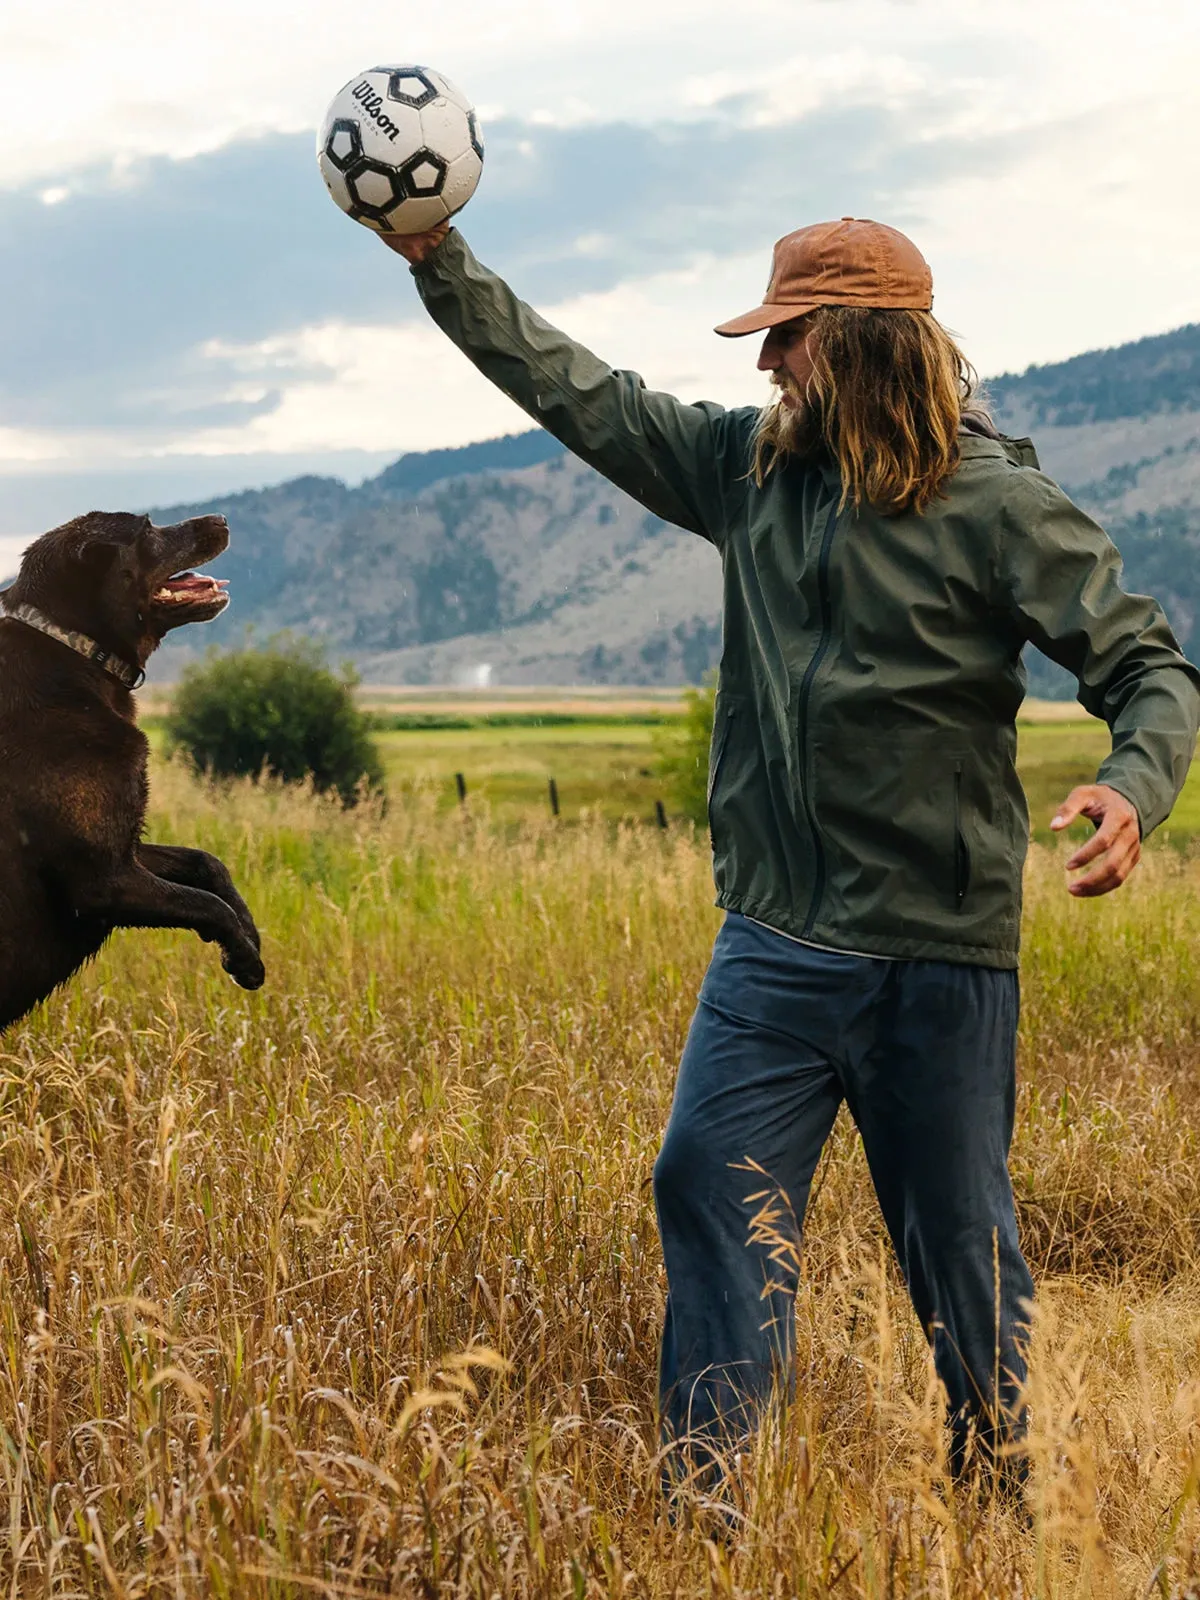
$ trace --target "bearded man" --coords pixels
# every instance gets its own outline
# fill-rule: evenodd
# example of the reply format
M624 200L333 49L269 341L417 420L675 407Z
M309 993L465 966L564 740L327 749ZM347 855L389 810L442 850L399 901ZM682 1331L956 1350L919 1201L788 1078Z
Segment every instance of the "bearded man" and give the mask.
M1113 745L1095 780L1068 795L1051 826L1089 818L1096 834L1066 861L1081 899L1117 889L1137 863L1141 840L1168 816L1189 768L1200 720L1200 674L1184 659L1157 603L1122 591L1118 553L1101 529L1040 471L1030 442L1002 439L973 400L974 374L949 333L933 318L931 271L913 243L888 226L849 218L800 229L777 242L765 302L716 332L765 335L758 363L778 388L766 410L683 404L606 365L540 318L476 260L455 229L384 240L408 259L428 312L479 369L576 454L653 513L713 542L724 571L723 647L710 762L710 817L718 904L726 911L687 1040L654 1184L669 1289L661 1362L660 1415L686 1463L713 1459L746 1432L791 1365L796 1251L747 1240L747 1161L786 1194L795 1246L817 1161L843 1100L856 1120L888 1230L947 1395L955 1470L1019 1439L1031 1279L1019 1247L1007 1162L1014 1112L1020 910L1029 818L1015 767L1015 719L1024 695L1023 649L1029 641L1076 675L1083 707L1109 724Z

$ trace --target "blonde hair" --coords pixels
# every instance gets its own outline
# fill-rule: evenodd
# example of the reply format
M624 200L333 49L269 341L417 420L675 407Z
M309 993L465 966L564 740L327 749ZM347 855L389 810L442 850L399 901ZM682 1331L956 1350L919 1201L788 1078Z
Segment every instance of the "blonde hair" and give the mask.
M978 388L976 373L948 331L926 310L821 307L803 319L813 370L803 396L793 409L778 398L762 410L754 436L751 472L760 488L773 469L792 455L812 456L824 453L837 465L842 481L842 504L868 505L883 514L925 511L960 463L959 430Z

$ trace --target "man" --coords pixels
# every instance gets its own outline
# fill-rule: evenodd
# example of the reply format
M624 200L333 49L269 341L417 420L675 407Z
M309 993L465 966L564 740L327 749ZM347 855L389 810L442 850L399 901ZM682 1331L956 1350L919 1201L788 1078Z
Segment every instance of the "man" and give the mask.
M953 1465L963 1471L975 1439L985 1459L1018 1435L1031 1278L1019 1249L1007 1160L1013 1121L1021 884L1029 821L1014 762L1027 640L1076 674L1081 704L1108 722L1114 742L1095 783L1072 791L1051 826L1087 816L1097 832L1067 860L1076 897L1109 893L1137 864L1141 839L1167 817L1186 775L1200 721L1200 675L1183 657L1157 604L1121 591L1119 556L1102 531L1038 470L1031 445L1002 439L971 403L973 372L933 314L931 272L913 243L887 226L846 218L781 238L763 304L717 329L726 336L764 334L759 363L779 391L765 411L682 404L605 365L534 314L447 229L384 240L408 259L428 312L479 368L573 451L657 515L710 539L724 562L724 638L710 767L710 817L719 905L726 911L685 1050L654 1184L669 1290L660 1370L664 1428L700 1464L744 1433L790 1364L796 1251L773 1262L770 1242L747 1242L747 1159L785 1193L797 1238L818 1157L843 1099L855 1116L885 1220L949 1400Z

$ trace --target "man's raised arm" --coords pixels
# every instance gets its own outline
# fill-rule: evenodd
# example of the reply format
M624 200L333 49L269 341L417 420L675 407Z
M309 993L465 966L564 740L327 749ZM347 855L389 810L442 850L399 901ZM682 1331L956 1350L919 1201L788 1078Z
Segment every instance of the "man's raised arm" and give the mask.
M753 408L730 412L710 403L684 404L669 395L649 390L636 373L614 370L522 303L501 279L477 262L458 230L446 226L415 236L381 235L386 243L410 262L419 293L430 315L479 370L567 447L654 514L720 544L735 504L744 496Z

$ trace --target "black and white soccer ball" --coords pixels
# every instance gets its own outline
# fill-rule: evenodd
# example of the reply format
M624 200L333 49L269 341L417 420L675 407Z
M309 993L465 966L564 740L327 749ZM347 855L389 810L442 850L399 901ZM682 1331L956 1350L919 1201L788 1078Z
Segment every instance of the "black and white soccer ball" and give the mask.
M481 175L484 151L477 115L470 101L444 75L418 64L373 67L350 80L334 97L318 135L316 159L334 202L354 220L379 232L410 234L426 231L461 210L473 194Z

